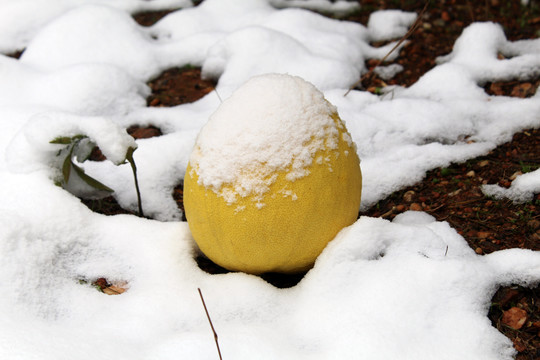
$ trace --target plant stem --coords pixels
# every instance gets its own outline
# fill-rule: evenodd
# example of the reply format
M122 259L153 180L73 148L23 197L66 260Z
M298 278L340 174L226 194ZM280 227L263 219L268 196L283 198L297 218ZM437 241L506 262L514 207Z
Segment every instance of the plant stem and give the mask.
M132 169L136 191L138 203L138 209L139 215L140 217L144 217L144 213L143 212L141 196L138 182L137 171L135 162L133 158L133 153L135 149L131 148L129 148L127 153L126 155L126 159L130 164Z

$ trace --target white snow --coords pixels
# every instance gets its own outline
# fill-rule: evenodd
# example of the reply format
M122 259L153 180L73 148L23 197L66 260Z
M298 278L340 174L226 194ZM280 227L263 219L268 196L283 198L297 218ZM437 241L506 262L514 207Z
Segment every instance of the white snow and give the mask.
M223 100L251 77L268 73L289 73L313 83L337 109L356 143L364 177L362 209L366 209L393 192L421 180L427 170L485 154L520 130L540 127L540 94L524 99L486 95L481 86L488 81L532 78L540 73L540 40L509 42L498 24L477 22L465 29L451 53L410 88L392 87L379 96L360 91L345 92L365 71L365 59L381 59L395 43L376 49L369 42L395 40L405 33L416 17L400 11L377 12L367 26L330 19L303 9L289 7L298 1L244 0L207 0L195 8L189 1L155 0L80 1L76 0L0 0L0 52L5 54L26 48L19 61L0 54L0 253L0 359L217 359L217 349L196 288L201 288L218 334L224 359L511 359L515 352L510 341L490 325L487 315L490 300L499 285L520 284L531 287L540 281L540 255L533 251L513 249L479 257L447 222L437 222L426 213L408 212L388 221L364 216L337 236L319 257L314 268L293 288L280 291L258 277L239 273L210 275L199 269L194 259L197 249L170 193L181 182L198 132ZM85 135L98 144L111 161L82 163L86 172L114 190L120 205L136 211L137 205L129 164L122 164L128 148L134 147L145 213L155 220L124 215L107 217L90 211L80 200L54 183L60 173L62 145L50 143L55 137ZM204 75L218 79L217 91L194 103L170 108L145 108L146 83L166 68L189 65L202 66ZM509 191L485 186L484 191L526 201L538 191L539 171L517 177ZM180 8L149 28L137 25L129 15L144 9ZM160 127L165 135L135 142L122 130L130 126L150 124ZM100 293L88 284L101 276L118 283L127 282L127 292L113 297ZM305 0L303 5L334 11L344 2Z
M540 170L538 170L520 175L511 183L511 185L508 189L495 184L485 185L481 188L484 194L500 199L501 198L507 198L517 203L531 202L536 194L540 193Z
M287 181L294 181L307 175L314 160L315 152L322 150L333 150L337 148L338 138L338 126L332 117L337 111L313 85L300 78L282 74L268 74L255 77L247 82L223 102L201 130L190 159L191 166L198 177L198 182L226 199L227 203L232 204L240 197L254 196L261 199L276 179L276 172L285 172ZM231 186L226 195L223 190L223 186Z

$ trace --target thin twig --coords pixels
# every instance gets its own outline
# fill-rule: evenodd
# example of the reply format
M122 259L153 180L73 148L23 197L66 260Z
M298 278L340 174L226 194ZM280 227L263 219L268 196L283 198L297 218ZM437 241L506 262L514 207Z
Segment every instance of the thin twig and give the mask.
M350 87L344 95L344 97L357 86L362 83L362 81L371 76L375 68L376 68L388 58L407 38L411 36L413 32L417 29L420 24L422 18L429 4L430 0L427 0L424 7L418 16L414 24L408 31L398 42L383 58L378 61L376 65L365 74L356 82Z
M217 332L215 330L212 322L207 308L205 302L200 288L198 288L198 290L204 309L211 327L214 337L218 353L219 357L220 360L222 360L222 357L219 345Z

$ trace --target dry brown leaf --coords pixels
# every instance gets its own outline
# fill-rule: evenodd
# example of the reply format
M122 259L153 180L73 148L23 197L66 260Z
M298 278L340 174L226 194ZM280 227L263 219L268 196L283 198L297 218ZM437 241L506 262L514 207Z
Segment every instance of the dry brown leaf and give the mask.
M123 293L127 290L126 289L118 286L112 285L109 287L105 288L101 291L104 291L102 292L108 295L118 295Z
M503 312L502 322L503 324L512 328L518 331L526 322L528 317L526 311L517 307L513 307L508 310Z

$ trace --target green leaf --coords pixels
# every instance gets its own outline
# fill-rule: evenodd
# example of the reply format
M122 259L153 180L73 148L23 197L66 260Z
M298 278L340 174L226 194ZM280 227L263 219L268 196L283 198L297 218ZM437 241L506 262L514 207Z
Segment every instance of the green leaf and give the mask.
M113 190L102 183L86 174L83 169L79 167L72 162L70 161L71 165L75 171L76 173L80 178L82 180L87 184L92 187L98 190L100 190L113 193L115 191Z
M69 154L64 160L62 168L62 172L65 185L66 184L67 184L69 180L71 171L71 162L72 164L71 157L71 151Z
M58 144L67 145L72 143L72 138L70 137L66 137L60 136L50 141L51 144Z
M55 144L68 145L76 142L87 137L88 136L84 135L79 134L72 137L60 136L50 141L51 144Z

